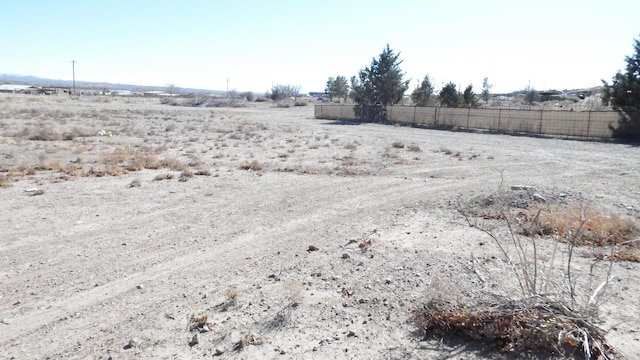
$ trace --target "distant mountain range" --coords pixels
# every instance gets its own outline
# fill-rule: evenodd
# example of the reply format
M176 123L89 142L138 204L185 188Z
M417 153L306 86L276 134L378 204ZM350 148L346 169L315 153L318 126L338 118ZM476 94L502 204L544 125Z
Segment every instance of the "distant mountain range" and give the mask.
M0 74L0 84L31 85L45 87L73 87L73 80L50 79L27 75L5 74ZM162 90L166 89L166 87L136 85L116 83L80 81L76 80L76 88L81 89L100 90L104 89L117 90L141 91ZM184 93L224 93L224 91L203 89L185 88L180 88L180 91Z

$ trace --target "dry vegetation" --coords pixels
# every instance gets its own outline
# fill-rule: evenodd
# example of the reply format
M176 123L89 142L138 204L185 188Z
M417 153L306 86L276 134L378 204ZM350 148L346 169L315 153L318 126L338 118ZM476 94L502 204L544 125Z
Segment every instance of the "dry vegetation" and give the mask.
M634 351L636 300L639 253L637 200L627 200L629 184L637 184L632 151L604 143L595 150L589 143L537 143L548 139L504 139L497 135L440 132L372 124L350 126L311 119L312 107L287 101L229 109L219 105L195 108L117 99L87 101L54 100L44 97L0 97L0 192L9 214L3 225L3 286L0 290L0 308L3 312L0 336L0 356L73 358L97 356L119 358L215 357L226 358L430 358L479 359L540 354L541 358L572 356L596 359L620 358L613 334L625 336L621 350ZM547 187L515 186L493 192L502 165L518 180L542 184ZM447 338L453 336L490 350L447 349ZM608 154L597 154L607 147L626 153L619 162L628 168L622 176ZM573 156L576 147L590 158L582 163ZM568 186L563 192L549 184ZM40 336L44 341L23 342Z

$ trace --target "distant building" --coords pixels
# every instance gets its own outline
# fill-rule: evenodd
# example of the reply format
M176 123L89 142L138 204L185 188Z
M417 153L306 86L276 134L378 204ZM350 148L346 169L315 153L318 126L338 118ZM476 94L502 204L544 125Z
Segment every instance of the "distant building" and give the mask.
M41 88L35 86L29 85L2 84L4 85L0 85L0 93L10 93L31 94L43 94L44 90Z

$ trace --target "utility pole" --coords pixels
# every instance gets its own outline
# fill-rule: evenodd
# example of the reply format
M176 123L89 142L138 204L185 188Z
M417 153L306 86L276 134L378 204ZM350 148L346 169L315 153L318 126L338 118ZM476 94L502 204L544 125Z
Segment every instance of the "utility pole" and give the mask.
M72 62L73 80L73 94L75 97L76 93L75 75L75 60L70 61Z

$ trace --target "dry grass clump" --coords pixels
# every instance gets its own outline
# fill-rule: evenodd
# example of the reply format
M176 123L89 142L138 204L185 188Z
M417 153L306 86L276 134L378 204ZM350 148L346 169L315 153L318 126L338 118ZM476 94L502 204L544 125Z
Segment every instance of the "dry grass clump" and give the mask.
M619 354L604 340L605 332L574 312L563 303L551 302L544 298L533 298L523 301L511 301L483 306L467 306L463 304L432 300L420 308L415 309L413 323L428 334L445 335L458 335L485 343L491 343L509 352L520 352L526 350L544 351L569 356L578 351L583 353L586 359L615 359Z
M5 175L0 175L0 188L4 187L8 187L11 186L12 180L11 176Z
M546 209L522 211L515 216L520 225L524 235L547 237L555 237L579 246L601 247L612 246L617 247L613 254L614 258L626 261L640 261L640 254L639 243L636 238L640 232L638 226L630 220L624 220L615 214L609 215L591 207L585 207L577 205L551 207Z
M392 147L395 148L396 148L400 149L405 147L405 144L403 142L399 141L395 141L392 143Z
M104 166L91 167L85 174L85 176L101 177L110 176L121 176L126 174L126 170L121 167L117 165L106 165Z
M155 181L168 180L173 179L174 177L174 175L170 173L166 173L164 174L158 174L154 179Z
M195 175L200 176L210 176L211 174L210 170L206 168L203 167L199 167L194 173Z
M188 165L178 159L174 158L167 158L162 160L161 159L160 163L162 167L167 168L174 171L184 171L188 169Z
M264 169L264 165L256 160L252 160L254 161L243 163L239 168L243 170L260 171Z
M189 179L194 177L194 173L193 172L189 170L185 170L180 174L179 181L181 182L185 182Z
M407 146L407 150L413 152L422 152L422 150L419 146L414 144L411 144Z
M634 238L640 231L631 221L626 221L615 215L608 215L591 207L584 207L575 205L556 207L535 211L522 212L518 214L518 219L528 226L526 232L541 236L549 236L554 235L569 240L577 245L594 246L601 246L622 244Z

